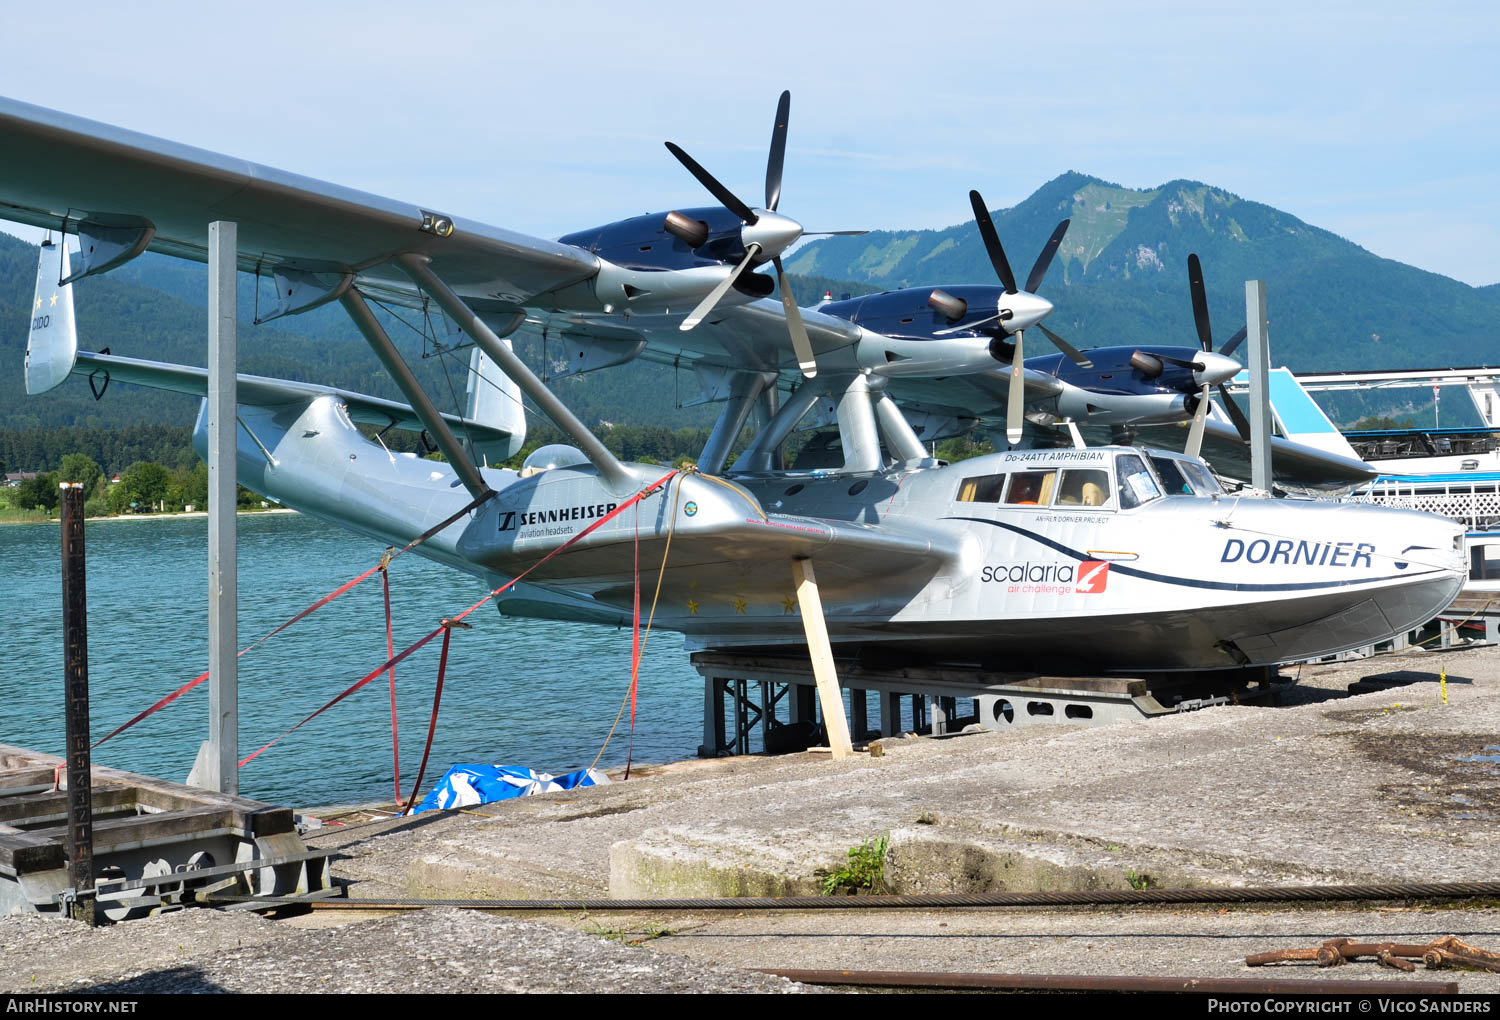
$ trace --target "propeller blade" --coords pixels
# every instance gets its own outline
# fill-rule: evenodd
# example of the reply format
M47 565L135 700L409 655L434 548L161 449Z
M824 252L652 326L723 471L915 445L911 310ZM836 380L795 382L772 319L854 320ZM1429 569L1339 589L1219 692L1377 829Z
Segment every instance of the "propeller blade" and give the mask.
M1196 458L1200 455L1210 397L1210 387L1204 386L1199 395L1199 403L1194 415L1187 442L1184 451L1188 456Z
M853 230L811 231L803 231L801 237L816 236L861 236L871 232L867 229L856 229Z
M767 166L766 185L766 209L773 211L777 209L781 192L783 168L788 127L790 95L790 91L783 91L779 100L773 131Z
M1071 360L1083 368L1088 369L1093 368L1093 363L1084 354L1046 327L1038 323L1038 327L1051 342Z
M772 259L777 275L777 281L786 314L788 328L792 343L793 349L804 377L811 379L817 375L817 367L810 339L779 256Z
M1014 293L1018 292L1014 275L1007 260L994 225L981 196L976 190L971 190L970 195L971 203L983 241L997 275L1007 291Z
M729 290L737 279L748 269L760 251L760 246L753 243L747 247L744 259L709 293L680 325L680 331L688 331L692 329L708 316L719 301Z
M948 328L943 330L936 331L932 336L944 336L969 331L977 327L1003 318L1005 313L998 313L989 317L965 324Z
M1204 351L1212 351L1211 331L1208 308L1200 260L1196 254L1190 254L1188 258L1189 281L1195 322L1201 347Z
M1225 385L1221 384L1217 387L1225 409L1238 431L1242 441L1247 443L1251 441L1250 423L1229 393Z
M667 148L719 202L750 225L756 223L759 219L753 211L683 150L670 141L665 143Z
M1188 369L1197 370L1201 367L1198 362L1192 360L1182 359L1158 353L1155 353L1150 356L1160 361L1164 362Z
M1018 446L1022 439L1024 426L1023 414L1024 406L1024 378L1023 331L1019 331L1014 334L1015 350L1010 366L1011 372L1007 401L1007 442L1013 448Z
M1051 263L1070 224L1070 219L1064 219L1057 226L1036 260L1026 283L1026 291L1035 293L1042 281Z
M1241 327L1221 349L1219 353L1227 356L1232 355L1233 351L1247 338L1247 327Z

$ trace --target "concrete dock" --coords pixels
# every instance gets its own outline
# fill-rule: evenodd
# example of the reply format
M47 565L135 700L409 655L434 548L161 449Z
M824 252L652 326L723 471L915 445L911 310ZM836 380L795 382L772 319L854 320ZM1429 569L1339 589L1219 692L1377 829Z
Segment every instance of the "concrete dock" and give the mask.
M1066 724L934 739L898 738L839 763L817 753L683 762L638 770L624 783L403 820L326 827L307 835L308 844L347 855L332 865L354 898L628 897L816 894L854 846L884 836L890 841L882 879L890 892L958 892L1497 880L1500 866L1500 649L1410 654L1306 669L1282 706L1226 706L1139 722L1087 727ZM0 919L0 989L386 990L359 960L386 947L434 959L425 988L456 990L570 989L794 990L798 987L749 970L786 967L1390 981L1456 980L1464 992L1500 992L1500 974L1421 969L1410 975L1362 961L1332 971L1301 964L1251 970L1245 955L1347 936L1363 941L1425 942L1445 934L1500 951L1500 904L1443 906L1133 908L703 914L548 914L517 919L431 911L388 916L326 911L285 921L193 910L94 932L44 917ZM189 949L133 958L110 950L132 934ZM438 959L463 960L450 979Z

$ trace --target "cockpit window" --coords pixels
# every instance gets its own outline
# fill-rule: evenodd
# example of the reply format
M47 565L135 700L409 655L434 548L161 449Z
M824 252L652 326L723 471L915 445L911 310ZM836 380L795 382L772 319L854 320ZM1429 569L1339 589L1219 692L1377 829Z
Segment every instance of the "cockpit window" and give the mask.
M1151 461L1154 466L1168 495L1193 495L1194 491L1183 471L1178 469L1183 466L1178 462L1166 457L1150 457Z
M999 503L1006 477L1005 473L996 475L980 476L963 479L957 497L957 502L974 502Z
M1212 474L1202 464L1191 462L1181 462L1181 466L1188 476L1196 493L1201 496L1207 496L1223 492L1222 488Z
M1108 472L1104 470L1092 469L1070 469L1063 471L1056 502L1057 506L1086 506L1093 507L1104 506L1110 499L1110 484Z
M1142 458L1133 454L1118 456L1116 464L1119 482L1120 505L1122 509L1132 509L1161 496L1161 491Z
M1010 484L1006 492L1005 503L1012 505L1048 505L1051 501L1058 472L1053 471L1026 471L1012 474Z

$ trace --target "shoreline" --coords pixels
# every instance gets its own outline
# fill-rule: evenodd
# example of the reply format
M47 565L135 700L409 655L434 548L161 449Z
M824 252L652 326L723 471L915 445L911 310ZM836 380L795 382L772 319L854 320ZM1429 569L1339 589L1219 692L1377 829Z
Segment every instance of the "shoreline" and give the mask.
M152 520L205 518L209 516L208 511L179 512L121 515L86 518L86 523L122 521L148 521ZM290 507L275 507L265 509L237 510L236 516L264 515L269 514L295 514L299 512ZM55 525L60 524L60 517L35 520L0 520L0 526L9 525L47 524Z

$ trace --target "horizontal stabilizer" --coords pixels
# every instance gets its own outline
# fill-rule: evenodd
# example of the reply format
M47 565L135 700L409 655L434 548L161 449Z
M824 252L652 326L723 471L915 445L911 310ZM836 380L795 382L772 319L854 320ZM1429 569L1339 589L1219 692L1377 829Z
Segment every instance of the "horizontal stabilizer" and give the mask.
M70 273L66 239L61 237L57 242L45 241L41 247L35 293L31 313L25 369L26 392L30 395L45 393L63 382L74 370L78 347L72 290L71 286L58 283Z
M424 427L412 407L395 401L325 386L243 374L237 376L238 402L243 405L274 407L304 402L318 396L334 396L345 405L352 420L362 424L418 430ZM203 397L207 392L207 369L79 351L73 373L85 376L103 373L113 382L138 385ZM512 433L492 424L476 422L444 412L442 418L456 434L464 435L477 444L488 444L493 449L503 449L513 443L519 446ZM523 419L519 426L524 436Z

